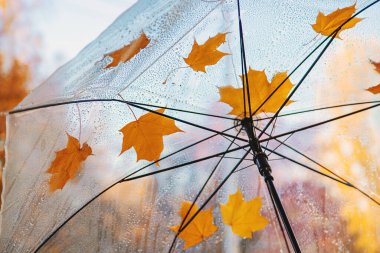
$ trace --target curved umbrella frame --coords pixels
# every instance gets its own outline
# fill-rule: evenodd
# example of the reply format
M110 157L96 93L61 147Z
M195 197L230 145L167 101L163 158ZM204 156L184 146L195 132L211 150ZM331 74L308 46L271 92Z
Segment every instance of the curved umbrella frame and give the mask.
M157 160L119 179L89 200L55 229L42 241L34 251L39 252L50 239L67 223L87 206L104 193L118 184L172 170L216 157L220 158L196 196L182 221L169 249L169 253L173 251L179 234L187 227L233 174L252 166L256 165L267 186L268 190L288 251L290 250L284 230L284 228L295 252L301 252L300 248L273 182L274 178L271 174L270 160L264 151L267 151L313 172L357 190L364 196L380 206L380 202L361 189L310 157L286 143L287 139L296 133L363 112L380 106L380 100L336 105L305 110L284 114L279 114L309 74L331 44L341 28L351 20L372 6L380 2L380 0L373 1L348 19L314 48L289 74L279 85L261 104L253 113L251 109L251 99L249 90L243 28L240 12L240 0L237 1L241 57L241 66L243 89L244 112L245 118L237 119L231 117L209 114L176 108L172 108L164 106L127 101L122 98L120 94L121 99L90 99L48 104L11 111L9 114L13 114L50 107L71 104L102 102L115 102L120 103L178 121L213 133L214 134L188 145ZM230 141L228 148L224 151L188 162L147 173L136 175L138 173L158 162L212 138L219 135ZM367 105L369 106L339 116L276 135L266 132L278 118L317 111L358 105ZM282 104L273 116L262 118L253 117L292 75L324 44L324 47ZM192 217L188 218L192 209L222 160L227 158L238 159L236 164L195 213ZM159 108L208 117L225 119L235 123L232 127L219 131L178 118L155 111L150 108ZM317 166L324 169L334 176L331 176L276 151L279 146L285 146L299 154ZM239 169L240 164L250 153L253 164ZM225 155L240 150L245 150L243 157L229 157ZM276 148L271 149L261 144L274 140L279 143ZM256 123L263 120L269 120L262 129L255 126ZM236 127L238 130L236 135L231 135L226 132ZM242 131L246 132L248 139L238 137ZM245 142L243 146L234 142L237 140ZM288 136L283 142L277 138ZM249 112L245 111L248 106Z

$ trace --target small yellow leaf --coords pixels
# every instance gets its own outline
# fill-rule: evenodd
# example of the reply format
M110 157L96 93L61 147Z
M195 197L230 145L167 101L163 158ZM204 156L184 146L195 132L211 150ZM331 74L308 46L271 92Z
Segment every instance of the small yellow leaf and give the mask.
M214 65L223 57L229 54L217 50L218 47L226 41L226 37L227 33L219 33L215 36L210 38L202 45L199 45L195 40L192 49L187 58L184 58L184 61L195 71L199 71L206 72L205 66Z
M341 9L337 9L337 10L327 15L322 14L324 13L319 12L316 21L317 22L311 26L316 32L326 36L330 36L333 32L350 18L352 17L356 10L356 2L354 5ZM340 32L347 29L352 28L359 22L363 19L359 18L354 18L350 20L350 21L343 25L336 36L336 38L340 38L339 36Z
M123 135L123 139L122 148L120 154L124 153L133 146L137 154L137 161L144 159L148 161L155 161L159 159L164 147L163 136L169 135L178 132L182 132L182 130L177 127L174 120L158 114L150 112L139 118L135 121L129 123L119 130ZM155 111L163 115L165 109L159 109Z
M144 32L142 32L140 36L129 44L115 51L106 54L104 57L108 57L107 56L112 58L112 62L108 64L105 68L115 67L119 65L120 63L124 63L128 61L136 55L143 49L147 47L150 42L150 39L146 36Z
M266 99L287 77L287 73L283 72L277 73L272 79L270 84L264 71L258 71L250 68L248 72L248 79L251 101L251 109L254 113ZM233 109L228 113L240 117L244 117L243 112L244 114L243 88L235 88L231 86L219 87L219 92L221 97L219 101L229 104ZM275 113L286 99L293 85L288 78L282 85L264 105L260 109L256 114L264 112L269 113ZM294 101L290 100L286 105L288 105ZM246 110L249 111L248 104ZM241 78L245 78L245 74L244 76Z
M371 87L367 89L366 90L374 94L379 94L380 92L380 84L377 85L372 87Z
M185 242L184 250L196 245L212 235L217 231L218 227L213 224L213 219L212 210L211 208L208 210L201 210L198 214L184 230L179 234L179 238L183 239ZM183 219L190 208L192 202L184 201L183 200L181 208L179 213L182 218ZM192 216L196 213L199 208L195 203L184 223L185 225L189 221ZM178 232L180 225L176 226L171 226L171 231Z
M235 194L229 196L229 201L225 204L220 204L220 208L223 221L225 224L231 226L233 232L243 238L252 238L252 233L260 230L264 229L268 222L266 218L260 214L260 210L262 206L262 199L259 197L253 199L249 201L245 201L241 192L239 188Z
M49 168L47 172L52 175L49 181L50 191L52 192L58 189L62 189L68 181L74 179L77 175L81 168L81 164L86 160L88 156L92 155L92 150L90 146L85 143L80 147L79 140L72 136L67 133L68 139L67 147L63 149L56 152L56 156Z

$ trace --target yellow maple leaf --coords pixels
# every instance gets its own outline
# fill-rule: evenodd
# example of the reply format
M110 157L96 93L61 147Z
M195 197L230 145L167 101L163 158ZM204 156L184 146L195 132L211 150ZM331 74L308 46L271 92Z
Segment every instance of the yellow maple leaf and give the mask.
M243 238L252 238L252 233L260 230L264 229L268 222L266 218L260 214L260 210L262 206L262 200L259 196L249 201L244 201L243 195L239 189L235 194L229 196L228 202L225 204L220 204L220 208L223 221L226 225L231 226L233 232Z
M122 148L120 154L124 153L133 146L137 154L137 161L144 159L148 161L155 161L159 159L164 147L163 140L163 136L169 135L178 132L184 132L176 126L174 120L160 115L152 112L149 112L139 118L135 121L129 123L119 130L123 135L123 139ZM159 109L155 111L163 115L165 109Z
M226 41L226 37L227 33L218 33L217 35L208 39L203 45L199 45L195 39L192 49L187 58L184 58L184 61L195 71L199 71L206 72L205 66L215 65L222 57L230 54L217 50L218 47Z
M49 181L50 191L52 192L58 189L62 189L68 181L74 179L77 175L81 168L82 163L86 160L88 156L92 155L92 150L90 146L85 143L80 147L79 140L72 136L67 133L68 140L66 148L63 149L56 152L56 156L49 168L47 172L52 175Z
M108 57L107 56L112 58L112 62L108 64L105 68L116 67L121 63L125 63L131 59L136 55L143 49L147 47L150 42L150 39L146 36L144 32L142 32L140 36L136 39L132 41L128 44L117 50L106 54L104 57Z
M218 227L213 224L213 219L212 210L211 208L208 210L201 210L198 214L184 230L179 234L179 238L183 239L185 241L184 250L196 245L212 235L217 231ZM191 202L187 201L183 201L181 208L179 213L182 218L183 219L190 208ZM184 223L185 225L189 219L196 213L199 208L195 203ZM176 226L171 226L171 231L178 232L180 225Z
M317 22L311 26L316 32L326 36L330 36L334 31L350 18L352 17L356 10L356 2L354 5L346 7L342 9L338 9L335 11L327 15L322 14L324 13L319 12L316 21ZM343 25L336 36L336 38L340 38L339 35L342 31L353 27L363 19L359 18L354 18L350 20L350 21Z
M248 72L248 79L251 101L251 109L253 113L265 100L287 77L287 72L282 72L278 73L272 78L272 82L270 84L264 71L258 71L250 68ZM235 88L231 86L219 87L220 101L229 104L233 109L228 113L236 116L243 117L244 109L244 105L242 88ZM269 113L275 113L286 99L293 85L288 78L268 101L260 109L256 114L264 112ZM294 101L290 100L286 105L288 105ZM247 102L246 112L249 111Z

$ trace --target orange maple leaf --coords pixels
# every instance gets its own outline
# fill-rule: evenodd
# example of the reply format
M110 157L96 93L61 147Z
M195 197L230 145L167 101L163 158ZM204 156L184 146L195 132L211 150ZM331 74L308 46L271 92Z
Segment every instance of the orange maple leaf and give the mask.
M334 31L350 18L352 17L356 10L356 2L354 5L341 9L337 9L337 10L327 15L322 14L324 13L319 12L316 21L317 22L311 26L316 32L326 36L330 36ZM363 19L360 18L353 18L348 22L341 27L336 36L336 38L340 38L339 35L342 31L347 29L352 28L359 22Z
M201 210L198 214L184 230L177 236L185 241L184 250L196 245L212 235L217 231L218 227L214 225L213 220L212 210L211 208L208 210ZM191 206L191 202L187 201L183 201L179 214L183 219ZM198 207L195 203L184 223L185 225L190 219L198 211ZM175 232L178 232L180 225L172 226L170 229Z
M56 156L49 168L47 172L52 175L49 181L50 191L52 192L58 189L62 189L68 181L74 179L77 175L81 168L82 163L86 160L88 156L93 155L91 147L85 143L80 147L79 140L72 136L67 133L68 139L67 147L63 149L56 152Z
M380 92L380 84L377 85L372 87L371 87L367 89L366 90L374 94L379 94Z
M226 37L227 33L218 33L217 35L208 39L203 45L199 45L195 39L192 49L187 58L184 58L184 61L195 71L199 71L206 72L205 66L215 65L222 57L230 54L216 50L218 47L226 41Z
M379 73L380 73L380 62L376 62L372 60L370 60L370 63L374 66L376 71Z
M225 204L220 204L220 209L223 221L227 225L231 226L233 232L243 238L252 238L252 233L260 230L264 229L268 222L266 218L260 214L260 210L262 206L262 199L259 197L253 199L249 201L244 201L243 195L239 188L236 193L229 196L228 202Z
M150 112L140 117L135 121L129 123L119 130L123 135L123 141L121 150L120 155L133 146L137 154L137 161L144 159L148 161L155 161L159 159L164 147L163 140L163 136L169 135L178 132L184 132L176 126L174 120L152 112ZM165 109L159 109L155 111L163 115Z
M119 65L121 62L124 63L128 61L134 57L136 55L143 49L147 47L150 42L150 40L143 31L140 36L136 39L132 41L128 44L117 50L106 54L104 57L108 57L107 56L112 58L112 62L108 64L105 68L115 67Z
M272 79L271 83L268 82L265 71L259 71L249 68L248 75L248 79L251 101L251 111L255 112L264 101L287 77L287 73L283 72L277 73ZM242 88L235 88L231 86L227 86L218 88L221 97L219 101L229 104L233 109L228 113L239 117L244 117L244 105ZM260 109L256 114L264 112L269 113L275 113L280 107L287 97L293 85L288 78L277 91L272 96ZM288 105L294 101L290 100L286 105ZM246 110L248 113L248 104ZM245 78L245 74L244 76L240 78Z

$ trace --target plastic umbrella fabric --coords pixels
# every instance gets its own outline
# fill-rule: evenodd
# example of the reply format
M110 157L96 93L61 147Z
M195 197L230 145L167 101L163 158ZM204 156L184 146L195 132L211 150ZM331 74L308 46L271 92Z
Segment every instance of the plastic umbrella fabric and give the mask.
M379 1L183 1L156 1L142 0L124 13L95 40L30 94L7 118L6 165L3 176L0 247L2 252L182 252L284 252L301 250L305 252L378 252L380 243L379 198L379 108L380 52ZM268 185L273 180L277 193Z

